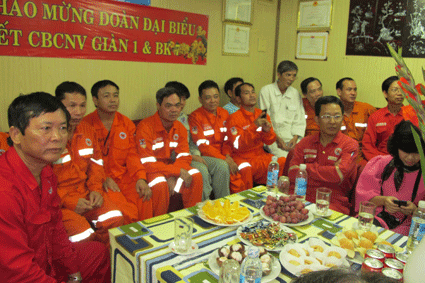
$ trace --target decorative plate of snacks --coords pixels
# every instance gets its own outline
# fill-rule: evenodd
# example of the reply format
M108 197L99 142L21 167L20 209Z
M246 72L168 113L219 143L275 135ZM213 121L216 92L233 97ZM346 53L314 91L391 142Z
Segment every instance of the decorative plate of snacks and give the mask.
M232 203L227 199L222 202L220 200L212 201L209 200L199 207L198 212L199 217L208 223L213 224L219 226L238 226L242 224L250 222L252 219L252 214L247 207L240 205L238 201Z
M246 245L241 244L236 244L229 246L224 246L214 251L209 258L208 263L212 271L219 276L221 264L228 259L235 259L240 265L247 254L248 249ZM278 260L263 248L259 246L260 252L260 260L262 261L263 275L261 282L264 283L269 282L277 278L281 271L281 266Z

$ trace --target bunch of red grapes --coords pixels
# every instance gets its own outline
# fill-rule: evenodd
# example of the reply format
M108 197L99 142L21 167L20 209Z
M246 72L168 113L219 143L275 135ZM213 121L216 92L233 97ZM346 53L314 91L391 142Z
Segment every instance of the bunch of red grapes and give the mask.
M304 221L308 219L308 209L305 208L305 204L300 200L296 200L296 196L292 195L287 197L281 196L278 198L269 195L267 196L266 205L262 209L266 216L271 217L274 221L278 221L282 223L286 223L295 224Z

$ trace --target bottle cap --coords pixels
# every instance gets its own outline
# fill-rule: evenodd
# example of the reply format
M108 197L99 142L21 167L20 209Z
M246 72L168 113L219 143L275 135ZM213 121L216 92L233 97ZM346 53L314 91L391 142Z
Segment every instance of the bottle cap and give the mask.
M277 156L272 156L272 161L273 161L277 162L278 158Z
M299 168L302 170L305 170L306 168L306 164L300 164Z
M419 201L418 206L420 208L425 209L425 201Z

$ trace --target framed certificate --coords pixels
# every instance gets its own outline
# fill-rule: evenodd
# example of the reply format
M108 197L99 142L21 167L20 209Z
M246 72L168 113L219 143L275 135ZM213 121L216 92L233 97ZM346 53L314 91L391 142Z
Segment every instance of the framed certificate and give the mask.
M223 29L224 36L223 45L223 54L226 55L245 55L245 56L249 55L249 46L250 26L244 26L232 24L225 23Z
M320 0L316 1L300 1L299 5L298 24L298 29L330 29L331 25L332 0Z
M327 60L327 50L328 38L329 32L298 32L297 43L296 58L299 59L322 60Z
M247 24L252 24L252 0L223 0L223 21L229 21L242 23Z

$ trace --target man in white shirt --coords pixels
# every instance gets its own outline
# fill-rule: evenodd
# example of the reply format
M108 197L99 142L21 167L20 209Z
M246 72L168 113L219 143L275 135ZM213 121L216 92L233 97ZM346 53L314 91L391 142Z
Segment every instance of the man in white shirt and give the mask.
M306 126L305 113L301 97L296 89L290 85L295 81L298 70L296 64L290 61L283 61L279 63L277 70L277 76L278 78L276 82L265 86L260 90L259 99L259 103L260 109L267 111L271 118L272 124L277 136L276 142L268 147L271 153L279 157L286 157L289 151L293 149L298 141L304 136Z

